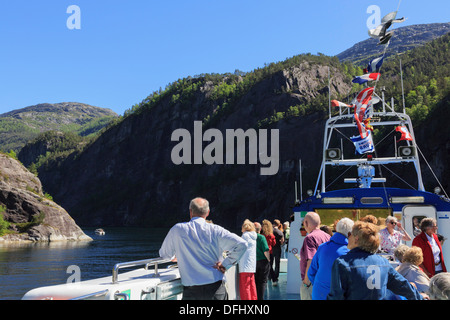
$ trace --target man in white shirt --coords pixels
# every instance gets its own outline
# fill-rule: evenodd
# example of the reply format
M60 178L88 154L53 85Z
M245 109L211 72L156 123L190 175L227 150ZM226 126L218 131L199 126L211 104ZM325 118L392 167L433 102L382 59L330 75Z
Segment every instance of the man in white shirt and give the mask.
M223 281L225 271L230 267L238 263L247 248L246 242L240 237L219 226L207 222L206 218L209 214L209 203L206 199L200 198L196 198L191 201L189 209L191 221L184 223L179 223L172 227L165 239L159 252L161 257L167 259L175 259L177 260L183 286L183 300L206 300L217 299L223 300L227 298L226 290ZM224 260L223 253L228 252Z

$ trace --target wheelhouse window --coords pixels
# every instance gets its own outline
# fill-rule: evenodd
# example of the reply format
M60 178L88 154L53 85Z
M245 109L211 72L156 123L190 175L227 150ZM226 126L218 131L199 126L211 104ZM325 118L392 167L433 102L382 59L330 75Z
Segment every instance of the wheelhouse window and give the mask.
M362 204L378 204L383 204L384 201L383 198L379 197L362 197L360 200Z
M381 208L381 209L376 208L374 209L318 209L314 210L320 215L322 225L326 225L330 227L335 232L335 224L342 218L346 217L351 219L357 221L364 217L368 215L374 216L377 220L377 225L384 226L386 218L390 215L392 215L392 209Z
M410 219L412 219L413 233L414 237L420 234L421 232L420 225L421 221L425 218L427 218L427 216L419 215L415 216L414 216Z

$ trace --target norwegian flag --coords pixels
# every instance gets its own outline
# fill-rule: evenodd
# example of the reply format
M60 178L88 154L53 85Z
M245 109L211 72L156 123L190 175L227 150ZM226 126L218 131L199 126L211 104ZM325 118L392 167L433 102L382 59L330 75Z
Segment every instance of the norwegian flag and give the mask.
M352 102L353 105L355 105L354 113L355 121L356 121L361 138L367 138L368 132L363 122L366 118L366 114L370 114L369 110L372 105L372 96L374 91L374 87L369 87L362 90Z
M353 105L355 105L355 109L354 113L355 115L355 119L359 120L361 123L364 119L364 115L365 117L366 110L371 104L372 96L374 91L374 87L369 87L364 89L363 89L352 102Z
M401 137L397 142L404 140L410 141L414 140L413 139L406 126L403 125L401 126L396 127L396 132L401 132Z
M380 73L369 73L361 76L357 76L351 81L354 83L363 84L369 81L379 80Z

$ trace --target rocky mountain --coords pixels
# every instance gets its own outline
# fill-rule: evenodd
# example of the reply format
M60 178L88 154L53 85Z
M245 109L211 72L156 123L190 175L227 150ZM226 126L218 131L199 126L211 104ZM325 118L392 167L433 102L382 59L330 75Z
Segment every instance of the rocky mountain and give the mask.
M176 81L163 90L150 95L91 143L67 156L58 158L39 167L39 176L46 190L65 207L80 225L161 226L167 227L187 219L189 201L196 196L203 196L210 200L212 221L227 227L238 228L245 218L256 220L279 218L287 221L295 200L294 183L299 180L299 159L302 160L303 191L314 187L321 160L324 122L328 115L328 71L332 75L331 94L333 99L346 101L362 88L351 84L351 79L362 70L349 62L341 63L338 58L305 54L243 74L208 74ZM448 35L406 53L402 58L404 62L406 109L416 121L416 133L419 145L425 145L428 154L439 156L432 163L439 168L438 174L447 189L449 168L447 158L450 142L446 139L432 139L427 132L442 119L438 113L448 109L448 93L450 89L449 50L450 39ZM398 61L392 60L383 65L382 86L386 86L386 93L400 103L402 98L399 83ZM277 163L276 174L263 175L260 170ZM424 176L427 187L435 187L431 173ZM232 138L238 129L242 129L240 138ZM249 147L250 141L258 146L257 151Z
M28 142L37 137L40 133L52 130L67 132L72 132L84 136L97 132L112 120L119 116L111 110L97 107L81 103L69 102L52 104L45 103L11 111L0 115L0 150L7 152L13 150L17 152Z
M75 222L63 208L50 199L48 195L44 194L40 180L16 160L4 154L0 154L0 242L11 241L87 241L92 240L79 228Z
M196 196L203 196L209 199L212 207L211 220L225 225L238 226L246 218L254 219L276 215L285 218L290 215L287 209L294 201L294 182L296 178L298 159L304 158L305 179L313 180L317 172L315 168L321 154L322 120L326 112L328 67L334 75L335 81L332 89L334 95L346 95L351 90L350 77L335 58L306 55L296 57L283 63L275 64L246 75L206 75L196 78L178 80L161 93L155 93L142 102L140 106L115 126L110 128L79 154L55 165L39 169L39 175L49 193L66 207L77 222L83 225L140 225L167 226L187 218L189 201ZM172 140L172 134L178 129L186 129L192 136L192 141L199 138L194 136L194 121L204 121L203 131L215 128L225 137L227 129L254 130L259 140L267 141L271 150L271 130L279 130L279 167L276 175L261 175L261 167L267 167L257 159L256 164L249 164L248 156L244 164L175 164L171 155L178 142ZM263 129L268 130L267 139L260 133ZM208 145L204 142L201 150Z
M385 57L387 57L410 50L423 45L449 32L450 32L450 22L448 23L438 23L414 25L403 27L393 29L394 34ZM356 44L336 56L342 61L349 61L358 64L365 64L373 58L380 56L380 47L377 39L369 38Z

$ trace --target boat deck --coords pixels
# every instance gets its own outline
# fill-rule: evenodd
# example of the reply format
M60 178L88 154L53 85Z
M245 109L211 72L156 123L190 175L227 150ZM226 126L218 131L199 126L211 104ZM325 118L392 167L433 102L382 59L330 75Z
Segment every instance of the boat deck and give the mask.
M266 290L264 298L266 300L300 300L300 295L298 294L290 294L286 293L287 281L287 273L281 273L280 271L278 284L279 285L275 286L272 285L272 281L268 281Z

